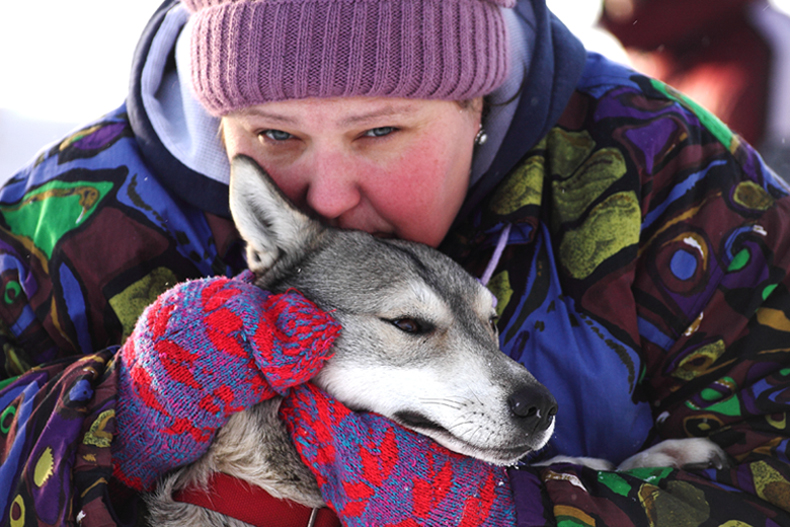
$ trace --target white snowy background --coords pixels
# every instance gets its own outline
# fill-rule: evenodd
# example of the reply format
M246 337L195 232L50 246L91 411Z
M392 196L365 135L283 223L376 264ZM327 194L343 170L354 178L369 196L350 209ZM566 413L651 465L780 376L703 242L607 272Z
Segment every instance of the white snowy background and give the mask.
M117 107L126 96L131 61L138 38L150 17L162 0L53 0L19 1L3 0L0 22L0 181L4 180L25 164L43 147L61 138L71 130ZM617 57L622 57L615 40L593 27L601 5L595 0L547 0L553 11L592 48ZM773 0L775 5L790 14L790 0Z
M0 181L4 181L24 165L44 146L60 139L70 131L118 107L126 96L132 57L138 39L150 17L163 0L47 0L25 1L0 0L0 143Z

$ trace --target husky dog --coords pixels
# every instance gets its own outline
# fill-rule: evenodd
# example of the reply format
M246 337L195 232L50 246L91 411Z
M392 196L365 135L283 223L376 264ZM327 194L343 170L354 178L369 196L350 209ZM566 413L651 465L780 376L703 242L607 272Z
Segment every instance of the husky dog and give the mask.
M247 244L247 259L259 287L277 294L293 287L334 316L344 329L334 343L334 354L312 381L353 410L376 412L429 437L453 451L500 465L513 464L527 453L541 449L552 436L557 405L551 393L522 366L499 351L493 298L489 291L449 258L423 245L328 227L297 210L254 161L241 155L233 160L230 190L230 207L238 229ZM172 494L184 487L205 484L214 472L223 472L267 490L271 495L315 508L324 506L313 475L302 463L277 415L280 400L274 399L233 416L219 432L208 453L195 463L169 474L147 500L151 526L248 525L202 508L172 501ZM708 440L689 439L647 455L631 460L633 467L655 464L720 463L725 454ZM605 468L612 466L596 460L581 459L585 464Z

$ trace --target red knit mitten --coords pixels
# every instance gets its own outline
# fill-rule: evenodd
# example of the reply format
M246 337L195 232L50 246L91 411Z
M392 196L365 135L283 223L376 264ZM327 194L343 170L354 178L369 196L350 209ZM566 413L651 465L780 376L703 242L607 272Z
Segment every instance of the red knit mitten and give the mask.
M215 434L231 415L277 394L285 395L290 387L305 382L317 373L329 354L340 327L334 320L297 292L273 295L253 285L251 273L247 272L238 279L212 278L182 283L162 294L140 317L133 333L118 353L119 369L119 391L116 415L117 434L113 442L114 475L130 487L148 491L156 479L174 468L194 461L206 452Z
M393 526L406 527L429 526L515 526L514 504L506 469L451 452L428 438L406 429L379 415L353 412L310 383L292 389L280 408L280 414L302 459L316 476L323 497L346 526Z

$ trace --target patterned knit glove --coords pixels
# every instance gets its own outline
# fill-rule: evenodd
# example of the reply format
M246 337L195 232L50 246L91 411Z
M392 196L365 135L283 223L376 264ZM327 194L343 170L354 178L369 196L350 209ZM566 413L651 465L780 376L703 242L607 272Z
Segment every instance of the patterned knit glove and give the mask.
M280 408L280 414L301 457L316 476L323 498L335 511L345 526L391 526L406 527L429 526L515 526L514 504L506 469L451 452L430 439L408 430L381 416L369 413L354 413L310 383L293 389Z
M341 327L334 320L297 292L272 295L251 284L252 274L246 271L238 279L212 278L185 282L162 294L141 316L131 336L118 353L119 369L119 394L116 414L117 436L113 443L114 475L127 485L138 490L150 490L156 479L172 469L195 460L206 452L215 434L231 415L277 394L285 395L290 387L305 382L317 373L330 354L330 348Z

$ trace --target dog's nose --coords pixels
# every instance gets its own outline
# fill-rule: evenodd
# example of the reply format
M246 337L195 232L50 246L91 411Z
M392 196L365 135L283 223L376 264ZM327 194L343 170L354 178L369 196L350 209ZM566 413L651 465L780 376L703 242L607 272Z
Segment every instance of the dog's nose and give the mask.
M508 405L513 415L518 418L524 427L536 431L541 431L547 429L557 412L557 404L555 399L547 389L541 385L527 386L520 388L511 394L508 398Z

